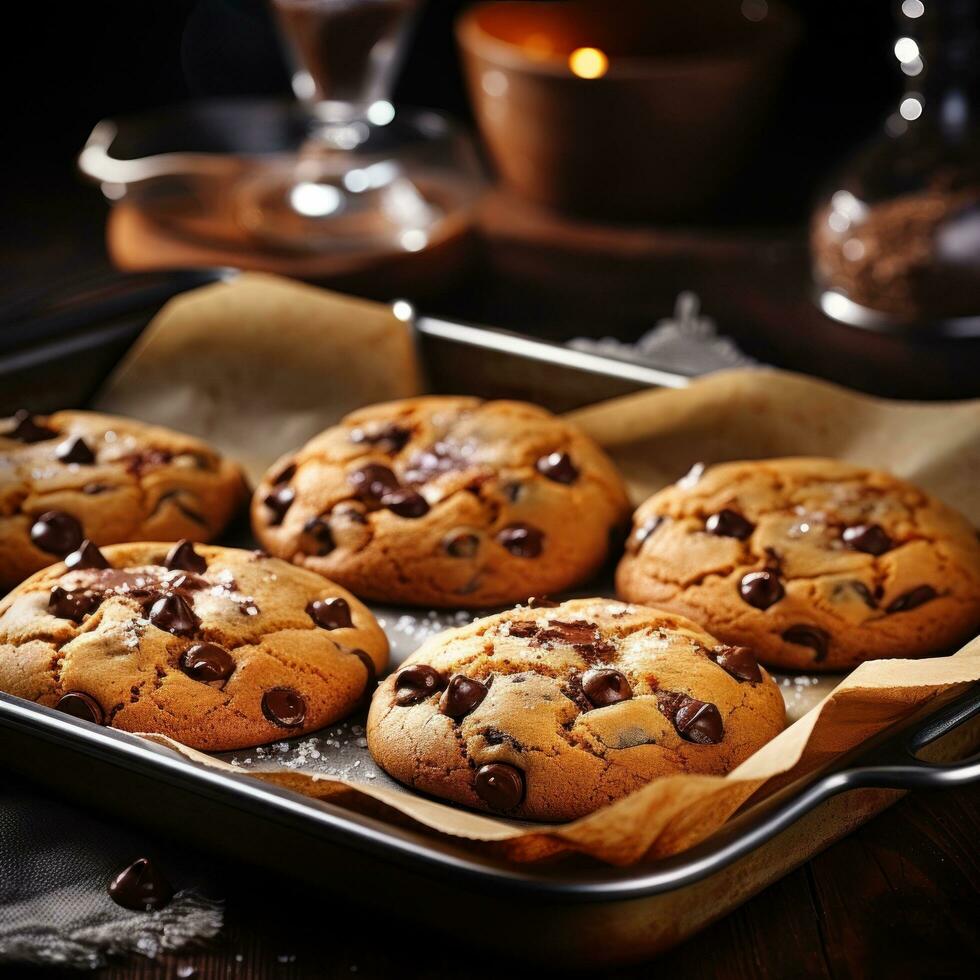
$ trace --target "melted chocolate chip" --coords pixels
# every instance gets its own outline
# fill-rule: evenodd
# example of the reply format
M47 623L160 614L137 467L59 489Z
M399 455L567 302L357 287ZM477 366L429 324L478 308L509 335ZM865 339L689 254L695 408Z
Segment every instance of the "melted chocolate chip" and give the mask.
M290 482L297 472L297 466L294 462L287 465L275 476L271 480L272 484L277 487Z
M99 596L85 589L69 591L60 586L56 586L52 589L49 600L48 610L52 615L77 622L81 622L84 616L94 611L100 604L101 600Z
M508 635L523 638L531 638L536 637L542 628L537 623L530 621L513 621L509 624L508 631Z
M549 620L547 628L540 629L537 633L537 640L542 643L555 642L575 646L591 646L599 639L598 628L595 623L580 620L572 621L563 621Z
M348 602L342 597L320 599L311 601L306 608L307 613L317 625L326 630L332 630L340 628L349 628L353 626L351 610Z
M474 710L484 699L487 695L488 691L487 687L479 681L457 673L449 681L440 699L439 708L441 713L455 719L461 719Z
M895 599L885 610L889 613L896 613L911 610L938 597L937 591L931 586L924 585L915 588Z
M519 524L512 524L502 529L497 536L497 540L509 553L522 558L537 558L543 550L544 536L540 530L529 525Z
M202 682L222 681L230 677L235 668L235 663L229 652L214 643L196 643L189 647L182 655L179 662L181 670L193 679Z
M302 725L306 716L306 703L304 698L294 690L283 687L277 687L270 690L263 695L261 705L264 716L273 723L281 727L298 727Z
M372 429L356 428L351 431L349 438L352 443L373 445L390 454L398 453L404 448L411 436L411 431L394 423L388 423L379 428Z
M65 693L58 701L56 709L73 717L99 725L104 724L104 713L98 702L90 696L81 692L74 691Z
M479 548L480 539L477 534L466 531L459 531L450 534L443 541L443 548L450 557L461 558L470 558L475 556Z
M785 642L811 648L815 654L815 662L826 660L830 639L829 634L820 628L806 625L795 625L782 632L782 638Z
M22 409L16 412L13 417L15 424L13 428L4 435L8 438L30 444L55 438L59 433L38 423L35 416L26 410Z
M324 556L334 550L335 542L328 521L321 516L317 516L309 519L304 526L303 531L305 537L313 546L307 551L317 556Z
M62 442L55 451L56 458L62 463L69 464L89 465L95 463L95 455L83 438L75 437Z
M264 503L271 513L270 525L275 526L281 525L287 513L295 498L295 491L289 487L284 485L274 488L264 499Z
M31 527L30 535L32 543L41 550L59 556L63 556L79 548L84 538L82 527L75 517L60 511L48 511L40 516Z
M725 733L720 713L716 705L695 699L685 694L674 692L661 692L658 696L658 705L663 714L671 720L679 735L686 740L699 744L716 744L722 741Z
M757 661L751 649L743 646L733 646L723 645L707 651L707 656L739 682L757 683L762 681L762 674Z
M784 590L776 572L770 569L765 569L745 574L739 584L739 593L744 601L756 608L764 610L780 600L785 595Z
M579 476L579 471L572 461L568 454L561 452L555 452L537 459L536 466L537 471L550 480L563 484L569 485L575 482Z
M67 569L72 570L97 569L105 569L110 568L109 562L95 544L88 539L84 539L78 549L69 554L64 560Z
M887 533L878 524L862 524L845 528L841 536L844 543L853 549L876 556L880 556L890 550L893 546L893 542Z
M174 545L164 560L164 567L171 570L182 570L202 575L207 569L207 560L196 552L192 543L187 539L182 539Z
M499 763L490 763L477 770L474 783L474 790L485 803L494 810L505 811L512 809L520 804L525 794L525 775L516 767Z
M582 675L581 686L586 697L593 707L599 708L615 704L632 698L633 692L628 680L620 671L609 668L595 668L587 671Z
M395 676L395 702L401 706L408 706L421 702L444 687L445 681L442 675L431 666L420 664L414 664L402 668Z
M645 542L664 522L665 518L658 515L648 520L643 524L636 528L627 540L627 550L632 554L636 554L642 547Z
M179 594L162 595L155 599L150 606L147 616L151 623L161 629L176 635L190 636L198 629L200 622L189 603Z
M555 608L560 604L546 596L530 596L526 601L525 605L530 608L534 609L541 608Z
M720 511L709 516L705 523L705 530L709 533L717 536L730 537L741 540L745 540L750 537L754 529L754 525L737 512L726 507Z
M114 877L108 885L108 892L113 901L125 908L137 911L151 911L165 907L173 897L173 888L150 859L144 857L137 860Z
M414 519L424 516L429 510L429 505L423 496L416 491L406 488L387 493L381 498L382 505L395 514L403 518Z
M399 489L399 482L392 470L385 466L378 464L368 464L349 473L347 477L348 482L358 496L368 501L379 502L387 494Z

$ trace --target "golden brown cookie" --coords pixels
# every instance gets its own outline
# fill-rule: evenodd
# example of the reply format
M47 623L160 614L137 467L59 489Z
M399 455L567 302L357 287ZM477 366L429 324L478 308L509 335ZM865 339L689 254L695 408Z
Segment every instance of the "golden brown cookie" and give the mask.
M183 542L175 544L145 543L98 548L91 544L61 563L37 573L0 601L0 690L59 709L87 720L129 731L158 733L203 750L232 750L313 731L346 715L370 693L376 673L387 664L388 642L373 616L354 596L320 576L259 553Z
M240 469L199 439L128 419L80 411L64 411L46 416L34 416L24 412L0 421L0 587L8 587L75 550L85 538L101 545L137 540L209 540L221 532L248 493Z
M372 406L351 415L272 467L257 490L252 503L253 528L262 545L274 554L321 573L345 585L362 598L443 607L479 607L510 602L534 594L560 591L588 578L606 559L612 534L628 516L629 505L621 479L607 456L585 434L540 408L519 402L430 397Z
M693 618L727 643L751 645L763 661L774 666L811 670L840 670L869 659L923 656L942 652L975 633L980 623L980 541L964 517L913 486L890 475L828 459L792 458L727 463L710 467L696 479L688 478L655 494L638 508L626 553L617 570L617 590L623 598L668 609Z
M523 606L432 637L375 691L368 719L368 742L374 759L393 777L415 789L471 807L533 820L567 820L587 814L663 775L685 772L719 774L728 772L782 730L786 713L780 691L747 649L724 646L693 623L673 614L607 599L583 599L542 607Z

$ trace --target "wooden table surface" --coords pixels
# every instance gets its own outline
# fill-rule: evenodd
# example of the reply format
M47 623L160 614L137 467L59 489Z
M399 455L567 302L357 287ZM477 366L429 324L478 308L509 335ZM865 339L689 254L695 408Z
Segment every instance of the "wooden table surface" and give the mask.
M693 939L651 963L601 975L629 977L738 978L823 977L955 977L975 975L980 948L980 787L910 796ZM201 978L496 977L522 973L520 964L487 956L464 935L454 940L344 905L328 895L251 868L220 866L215 873L228 904L223 935L200 950L187 950L151 961L138 957L115 963L100 974L107 978L197 977ZM0 303L27 285L56 284L69 275L106 265L100 238L104 211L94 192L69 192L47 200L40 216L35 205L8 213L1 235ZM506 291L498 280L483 291L483 299ZM473 922L473 934L493 930L493 922ZM508 320L520 314L510 308Z

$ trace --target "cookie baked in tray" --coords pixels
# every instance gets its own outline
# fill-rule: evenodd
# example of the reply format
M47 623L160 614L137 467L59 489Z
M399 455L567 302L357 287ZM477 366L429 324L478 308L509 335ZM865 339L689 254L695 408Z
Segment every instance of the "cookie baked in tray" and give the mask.
M147 540L211 540L224 529L248 493L241 469L203 441L172 430L126 418L81 411L61 411L46 416L21 412L0 421L0 588L8 588L77 549L84 538L100 545Z
M656 493L637 509L627 547L616 574L618 593L626 600L651 604L693 618L727 643L749 645L766 664L791 669L840 671L871 659L941 654L974 634L980 623L980 541L966 518L917 488L888 474L829 459L788 458L726 463L712 466Z

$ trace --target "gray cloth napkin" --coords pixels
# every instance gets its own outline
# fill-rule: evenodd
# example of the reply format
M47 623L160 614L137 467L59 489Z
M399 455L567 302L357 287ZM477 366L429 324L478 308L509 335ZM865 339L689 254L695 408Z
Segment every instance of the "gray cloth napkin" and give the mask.
M15 963L92 969L104 965L109 955L139 953L150 957L216 936L223 924L223 903L211 897L205 876L181 848L158 845L142 835L43 794L0 772L0 968ZM108 881L138 857L150 856L176 890L168 906L153 912L134 912L117 905L107 894Z

